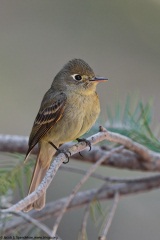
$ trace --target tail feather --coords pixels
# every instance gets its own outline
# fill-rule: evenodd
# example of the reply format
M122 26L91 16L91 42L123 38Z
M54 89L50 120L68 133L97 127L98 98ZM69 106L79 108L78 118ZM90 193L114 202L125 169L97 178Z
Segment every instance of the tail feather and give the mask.
M26 163L31 152L34 146L33 147L29 147L29 148L24 159L24 163Z
M50 163L55 152L55 148L54 150L53 146L51 150L50 147L44 149L40 148L37 158L35 167L33 173L31 183L30 185L28 194L29 194L36 190L36 189L39 185L45 176L48 169L50 165ZM32 209L40 210L45 206L46 192L41 196L41 197L31 204L26 207L23 211L26 212L30 211Z
M40 163L40 161L41 160L37 159L38 160L35 167L32 178L31 183L29 189L28 195L34 191L36 190L36 189L39 185L45 176L47 169L48 171L49 165L47 168L43 168ZM27 206L24 210L26 212L30 211L33 208L39 210L41 210L44 206L45 205L46 193L44 193L41 197L31 204Z

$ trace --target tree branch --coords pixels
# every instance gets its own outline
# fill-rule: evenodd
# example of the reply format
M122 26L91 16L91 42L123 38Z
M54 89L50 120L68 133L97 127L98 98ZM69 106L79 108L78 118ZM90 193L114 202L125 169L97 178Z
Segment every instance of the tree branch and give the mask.
M11 211L6 213L9 214L16 215L22 218L22 220L23 218L25 222L27 222L31 223L37 227L49 236L52 237L52 231L46 226L35 219L29 215L22 212L19 212ZM3 212L1 210L0 213L5 214L3 213L1 213Z
M136 142L136 150L138 145L139 150L135 152L130 151L134 149L132 146L134 142L130 139L119 134L109 132L105 133L100 131L99 135L102 135L100 141L105 139L111 141L122 144L123 143L126 148L130 146L130 150L122 148L112 154L112 156L106 157L106 160L102 163L103 165L134 170L149 171L160 171L160 154L149 150ZM28 137L18 136L4 135L0 135L0 152L9 152L11 153L16 152L24 154L27 152L27 147ZM96 147L92 147L92 151L84 150L83 153L84 159L78 154L74 154L74 159L82 161L87 161L92 163L97 161L103 154L104 157L104 152L111 150L106 147L101 147L97 146ZM63 144L63 148L67 148L74 144L73 143ZM39 148L35 147L32 152L33 154L37 154L38 149ZM141 154L141 146L143 149L142 153L147 152L147 160L144 155L145 154ZM140 150L139 148L140 145Z
M94 199L98 200L99 201L103 200L112 199L114 198L116 193L118 192L120 197L121 196L126 196L131 194L140 193L147 191L156 189L160 187L160 173L159 175L147 177L140 178L133 180L126 180L126 182L122 183L112 183L110 184L106 183L102 189L91 189L86 191L80 192L78 192L76 196L74 198L69 205L67 209L71 209L83 206L84 205L88 204ZM46 219L54 215L58 215L63 207L66 203L68 201L68 197L64 197L66 198L59 199L56 201L46 204L46 206L43 210L39 211L34 211L34 210L30 213L29 214L30 216L35 218L36 219ZM10 234L15 228L20 226L21 225L24 227L26 223L25 220L21 219L15 220L15 219L11 221L8 221L5 227L3 225L3 229L6 234ZM6 209L6 213L10 211ZM2 224L1 223L0 226L0 230L2 226ZM3 209L1 212L4 213Z
M21 153L25 154L27 152L28 146L28 137L15 135L6 135L0 134L0 151L2 152L6 152L15 153L13 152ZM37 153L38 148L35 148L33 153Z
M87 230L86 232L87 225L87 221L89 216L90 210L90 204L87 204L86 209L85 207L84 215L81 226L81 230L79 234L80 234L81 238L81 240L86 240L87 238Z
M97 168L105 159L104 157L101 157L95 164L90 167L90 168L83 177L74 188L72 191L72 192L68 198L68 200L64 206L63 207L61 211L56 220L55 224L53 228L53 235L56 235L57 230L59 226L61 220L68 207L70 203L73 199L81 187L87 180L91 175Z
M102 230L102 232L98 239L99 240L107 240L107 238L106 238L110 227L114 216L115 214L116 209L119 201L119 195L118 191L115 195L113 205L109 213L108 219L107 219L105 224Z
M100 132L91 136L92 137L90 137L86 139L92 143L90 144L95 144L103 140L108 140L114 142L123 144L124 146L137 153L141 156L143 157L144 161L149 162L153 162L153 160L156 165L157 160L158 161L160 162L160 154L156 153L137 143L126 137L116 133L112 133L108 131L102 127L100 127ZM65 154L61 153L56 157L55 158L46 174L45 178L43 179L41 183L35 191L25 198L14 205L8 209L10 211L20 211L43 195L46 190L50 184L55 175L62 163L63 162L64 162L66 158ZM87 147L85 142L81 142L74 145L68 149L68 150L71 154L72 155L83 150L83 149ZM4 212L7 212L7 210L4 210Z

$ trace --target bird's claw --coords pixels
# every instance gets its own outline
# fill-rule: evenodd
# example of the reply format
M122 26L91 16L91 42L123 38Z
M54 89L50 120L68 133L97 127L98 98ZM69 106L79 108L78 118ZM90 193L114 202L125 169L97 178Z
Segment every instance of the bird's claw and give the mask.
M64 149L61 150L61 149L58 148L50 141L48 143L57 150L58 153L63 153L66 157L67 158L67 161L66 162L63 162L64 164L67 164L69 162L69 157L71 156L71 152L67 150ZM69 155L68 154L69 153ZM70 155L70 156L69 156Z
M63 164L67 164L69 162L69 158L71 155L71 152L67 150L63 149L65 150L58 150L59 153L62 153L66 156L67 160L68 161L63 162ZM70 155L70 156L69 156L69 155Z
M91 142L90 141L85 139L85 138L80 139L80 138L75 139L79 142L85 142L87 147L88 145L89 147L89 151L91 151ZM83 158L83 156L79 151L80 156L82 156Z
M88 150L91 151L91 142L88 140L84 138L80 139L80 138L75 139L79 142L85 142L87 147L88 145L90 149Z

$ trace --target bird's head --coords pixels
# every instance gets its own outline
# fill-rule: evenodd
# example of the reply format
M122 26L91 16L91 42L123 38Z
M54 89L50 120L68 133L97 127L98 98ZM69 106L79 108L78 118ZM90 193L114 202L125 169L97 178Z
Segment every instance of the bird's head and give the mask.
M101 77L96 77L92 69L84 60L80 59L74 59L70 61L60 70L60 71L56 76L52 84L53 88L55 86L59 86L59 88L64 88L61 90L66 90L78 92L78 93L87 95L96 91L96 85L100 82L102 82L108 80L107 78Z

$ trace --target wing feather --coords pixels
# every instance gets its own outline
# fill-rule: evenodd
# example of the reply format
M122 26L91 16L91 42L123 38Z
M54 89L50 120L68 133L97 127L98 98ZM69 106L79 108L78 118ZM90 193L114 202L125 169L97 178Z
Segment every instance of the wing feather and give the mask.
M30 135L29 142L29 148L27 152L26 157L27 159L27 157L33 148L40 140L54 125L62 116L65 106L67 98L65 93L62 92L51 98L47 101L43 101L46 100L44 96L41 106L34 122L32 130Z

